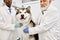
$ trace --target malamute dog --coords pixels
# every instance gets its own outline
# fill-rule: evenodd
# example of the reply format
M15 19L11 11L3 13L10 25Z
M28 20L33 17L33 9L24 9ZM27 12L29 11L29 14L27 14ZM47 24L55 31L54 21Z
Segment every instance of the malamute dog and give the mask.
M26 33L23 32L23 30L27 27L35 27L36 24L33 22L32 17L30 10L30 6L26 7L28 8L18 8L16 14L17 23L22 23L24 25L22 27L18 28L16 28L17 30L18 35L19 39L17 40L38 40L38 34L30 35Z

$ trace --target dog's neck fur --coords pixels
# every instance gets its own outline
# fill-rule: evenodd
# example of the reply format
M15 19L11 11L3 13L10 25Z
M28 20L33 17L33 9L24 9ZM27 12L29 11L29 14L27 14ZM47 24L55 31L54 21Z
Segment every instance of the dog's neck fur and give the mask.
M23 26L31 27L35 27L36 24L31 20L30 21L23 24Z
M28 26L30 22L30 21L23 23L23 26Z

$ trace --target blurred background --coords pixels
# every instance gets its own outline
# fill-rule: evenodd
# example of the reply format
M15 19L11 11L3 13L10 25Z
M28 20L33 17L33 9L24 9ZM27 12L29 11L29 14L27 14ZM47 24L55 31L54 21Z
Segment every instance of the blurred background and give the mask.
M60 5L60 0L53 0L53 5L60 10L60 6L59 3ZM12 0L17 2L22 1L24 3L32 1L38 1L36 0L22 0L24 1L20 0ZM3 0L0 0L0 6L3 5L1 3L3 3Z
M53 4L59 11L60 13L60 0L53 0Z

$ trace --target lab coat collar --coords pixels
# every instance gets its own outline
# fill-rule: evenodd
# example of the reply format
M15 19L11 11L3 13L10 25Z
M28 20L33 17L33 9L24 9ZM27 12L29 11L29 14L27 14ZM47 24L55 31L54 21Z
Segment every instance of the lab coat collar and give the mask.
M14 7L11 6L11 14L8 9L10 8L5 5L3 7L6 12L10 15L15 15L15 11Z
M4 5L4 6L8 11L9 7L8 6ZM12 5L10 8L12 9Z
M50 3L50 4L46 10L47 11L52 7L52 3Z
M44 12L44 15L48 13L46 12L49 12L50 8L51 10L52 4L53 3L51 3L46 10L42 11Z

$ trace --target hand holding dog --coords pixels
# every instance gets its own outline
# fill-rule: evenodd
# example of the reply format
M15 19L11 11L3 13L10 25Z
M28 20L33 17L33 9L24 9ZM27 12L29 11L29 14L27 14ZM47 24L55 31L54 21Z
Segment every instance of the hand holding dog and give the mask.
M19 28L23 26L23 24L21 23L16 23L15 28Z
M24 29L23 32L25 33L29 33L29 28L28 27Z

